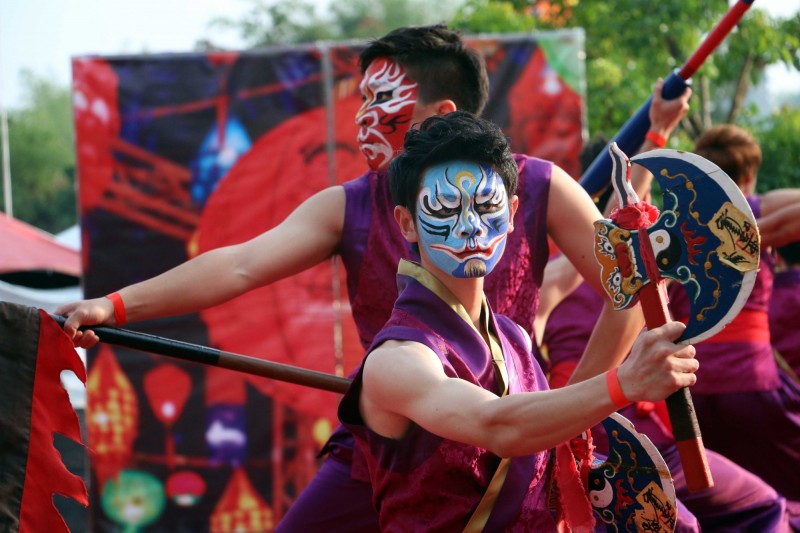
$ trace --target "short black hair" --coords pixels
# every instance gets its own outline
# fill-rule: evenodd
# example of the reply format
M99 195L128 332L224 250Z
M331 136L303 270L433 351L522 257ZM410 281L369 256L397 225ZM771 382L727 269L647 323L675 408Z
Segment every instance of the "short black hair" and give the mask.
M519 170L506 138L498 126L491 122L464 111L457 111L448 114L432 116L422 122L419 128L410 130L406 133L403 151L391 162L389 170L389 185L394 204L407 208L412 214L416 214L416 203L422 177L426 169L438 164L456 160L467 160L491 166L502 178L509 198L516 192L518 181Z
M360 67L363 74L375 58L384 57L392 58L403 66L410 78L418 84L419 99L423 104L445 99L453 100L458 109L466 110L477 115L482 112L488 98L489 86L488 77L483 59L478 52L466 46L459 33L449 29L444 23L434 25L402 27L394 30L382 37L371 41L360 55Z

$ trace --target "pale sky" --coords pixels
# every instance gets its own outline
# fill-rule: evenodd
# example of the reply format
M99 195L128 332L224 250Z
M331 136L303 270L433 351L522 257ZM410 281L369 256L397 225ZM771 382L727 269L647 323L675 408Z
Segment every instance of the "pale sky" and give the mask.
M0 0L0 59L1 71L0 102L10 107L21 104L22 99L19 72L26 67L38 75L51 78L65 85L71 81L71 57L89 54L112 55L124 53L189 52L197 40L210 37L215 43L227 48L240 49L244 45L236 32L208 28L208 23L217 16L237 19L248 10L251 4L244 0Z
M198 39L209 38L217 44L230 49L241 49L244 43L235 32L208 28L208 22L221 16L237 19L253 5L246 0L0 0L0 104L9 108L21 105L24 100L19 73L25 67L40 76L49 77L66 86L71 80L70 61L71 56L91 54L114 55L124 53L189 52ZM780 65L771 68L768 87L781 92L800 89L800 75ZM800 0L757 0L753 6L768 9L772 14L785 17L800 11Z

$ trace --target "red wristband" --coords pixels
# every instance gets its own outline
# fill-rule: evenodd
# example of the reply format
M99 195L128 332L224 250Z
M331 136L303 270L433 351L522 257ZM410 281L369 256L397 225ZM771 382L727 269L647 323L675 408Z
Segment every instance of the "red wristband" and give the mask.
M667 143L667 139L663 136L653 130L649 130L645 135L645 139L649 140L658 147L661 148L665 147Z
M633 403L628 399L626 398L621 388L617 373L617 368L615 368L606 372L606 377L607 387L611 401L619 409L623 408Z
M114 292L107 295L106 294L106 298L110 299L113 305L114 309L114 315L117 327L120 327L125 324L126 320L126 313L124 303L121 297L118 292Z

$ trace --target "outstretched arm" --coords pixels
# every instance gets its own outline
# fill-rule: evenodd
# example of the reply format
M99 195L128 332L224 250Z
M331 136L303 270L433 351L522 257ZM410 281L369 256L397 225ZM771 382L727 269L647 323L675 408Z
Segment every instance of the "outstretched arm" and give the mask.
M800 189L776 189L768 192L761 196L761 217L757 220L763 246L781 247L792 242L800 241Z
M229 300L248 291L300 272L330 257L340 243L344 215L345 195L342 187L332 187L316 194L304 202L278 226L246 242L209 251L148 280L126 287L118 291L123 301L128 321L136 321L197 311ZM97 343L99 339L92 331L81 332L76 328L86 325L116 325L113 304L108 298L103 297L66 304L56 309L55 313L68 317L63 330L74 339L76 346L89 347Z
M514 394L501 397L468 382L446 376L437 356L425 346L411 342L388 341L372 352L366 360L359 406L362 417L373 431L390 438L402 438L412 422L439 436L488 449L500 456L507 457L532 453L552 447L571 438L600 421L617 409L610 398L604 376L598 376L584 382L557 390ZM694 372L698 366L692 346L680 346L671 342L685 329L681 323L673 322L642 335L635 345L631 357L619 368L618 375L623 394L631 401L659 401L681 387L695 384Z

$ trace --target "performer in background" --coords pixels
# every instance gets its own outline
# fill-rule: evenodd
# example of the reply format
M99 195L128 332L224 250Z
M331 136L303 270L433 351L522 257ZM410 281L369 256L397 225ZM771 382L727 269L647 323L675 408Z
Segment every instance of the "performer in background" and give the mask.
M517 167L502 133L492 124L462 111L428 119L407 135L404 150L391 164L390 187L395 204L394 215L404 238L418 249L421 264L401 261L398 271L399 296L390 319L377 336L339 409L340 418L353 433L366 457L382 531L463 531L489 486L501 457L519 457L528 470L515 484L509 474L502 486L505 507L509 499L522 502L515 509L489 512L485 528L495 532L518 526L537 531L557 530L549 509L549 449L574 437L616 409L606 378L619 383L626 399L658 400L694 382L694 347L672 344L684 327L675 321L641 335L626 362L606 376L598 376L559 391L549 391L541 369L530 356L531 342L521 327L502 315L494 314L482 290L484 277L491 272L504 252L506 237L515 230ZM591 524L588 498L584 503Z
M778 360L783 369L792 376L794 380L800 384L800 241L788 244L777 249L777 262L774 280L772 297L770 301L769 314L770 335L772 344L777 353Z
M762 155L760 145L748 132L734 125L726 124L710 128L697 139L694 151L717 165L733 179L745 195L755 215L760 221L769 218L761 237L762 250L759 269L754 288L742 311L726 328L713 337L697 344L697 357L701 364L698 373L698 384L692 391L696 411L704 442L707 446L761 477L786 498L793 527L800 530L800 386L777 366L770 340L768 313L772 291L775 260L771 247L785 240L792 241L800 240L800 226L795 225L797 234L787 234L785 230L793 227L791 223L775 224L775 218L785 217L785 221L791 222L791 214L800 202L800 189L773 190L762 195L755 195L755 186ZM674 284L670 289L670 307L675 318L685 320L689 309L686 293Z
M670 469L679 501L688 508L705 531L779 531L788 529L785 499L758 477L711 449L705 450L715 483L713 488L689 493L664 402L637 402L619 411L655 444ZM550 260L545 270L540 303L536 316L535 327L542 351L550 366L549 382L550 388L560 388L568 383L591 335L593 326L602 308L604 298L591 288L562 255ZM587 144L581 155L582 166L592 162L600 150L606 150L606 143L601 140ZM646 198L653 178L649 173L638 173L632 181L638 193ZM592 429L599 454L607 453L603 427L598 426ZM602 207L611 195L605 195L599 202Z
M466 47L459 35L442 25L400 28L370 43L361 54L363 105L355 118L360 127L358 142L371 170L347 184L326 189L307 199L279 225L250 241L208 252L154 278L125 288L106 297L62 305L56 312L68 317L64 328L78 346L89 347L99 341L93 332L77 330L78 326L98 324L121 326L125 322L198 311L301 271L338 254L346 267L349 298L362 343L366 348L389 317L397 294L395 275L399 258L414 258L394 221L386 170L391 159L402 147L403 138L408 129L429 117L462 109L479 115L488 97L487 73L478 53ZM601 216L590 198L570 176L551 162L516 154L520 175L518 191L519 205L514 223L518 230L509 236L504 255L483 288L495 311L505 313L530 331L538 299L538 289L548 254L548 235L587 278L597 279L598 266L592 253L594 238L593 222ZM371 504L372 493L363 461L356 452L351 434L340 427L323 450L327 457L318 473L278 526L283 531L378 531L377 516ZM609 306L600 319L594 346L588 348L600 372L617 365L644 324L640 311L616 312ZM663 101L657 86L651 111L652 131L667 137L687 109L690 90L677 100Z

